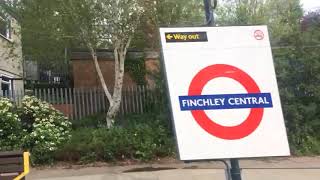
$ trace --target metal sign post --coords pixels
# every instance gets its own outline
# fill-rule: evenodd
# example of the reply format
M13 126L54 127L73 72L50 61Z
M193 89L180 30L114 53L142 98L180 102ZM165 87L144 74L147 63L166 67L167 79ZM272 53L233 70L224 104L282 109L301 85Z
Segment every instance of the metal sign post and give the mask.
M213 11L215 8L217 4L217 0L214 0L214 3L212 4L211 0L204 0L204 6L205 10L206 22L207 26L214 26L214 15Z
M214 26L215 22L214 15L214 9L216 8L217 4L217 0L213 0L213 4L211 1L212 0L204 0L205 15L206 17L207 26ZM238 159L230 159L231 168L229 173L228 171L227 174L227 178L229 178L229 175L231 176L232 180L241 180L241 172L240 168L239 161ZM229 169L226 170L229 171ZM230 172L232 174L229 174Z
M238 159L232 159L230 160L231 166L231 171L230 169L231 175L232 180L241 180L241 171Z

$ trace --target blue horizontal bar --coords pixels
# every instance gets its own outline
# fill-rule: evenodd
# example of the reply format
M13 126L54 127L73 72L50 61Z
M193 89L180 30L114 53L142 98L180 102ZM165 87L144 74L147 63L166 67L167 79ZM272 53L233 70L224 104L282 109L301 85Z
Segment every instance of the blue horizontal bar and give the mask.
M180 107L181 111L200 110L205 110L228 109L233 109L256 108L272 108L273 106L271 95L271 93L251 93L247 94L228 94L210 95L188 96L179 96Z

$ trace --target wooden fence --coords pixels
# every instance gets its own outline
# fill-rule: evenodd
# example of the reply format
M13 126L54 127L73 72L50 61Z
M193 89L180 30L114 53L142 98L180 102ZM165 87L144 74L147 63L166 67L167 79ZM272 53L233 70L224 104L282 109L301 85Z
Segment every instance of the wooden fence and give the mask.
M0 89L0 97L4 97L10 99L14 102L19 106L21 106L21 103L25 93L24 90L14 91L15 92L11 91L1 91Z
M90 89L80 88L52 88L48 89L35 89L31 92L26 92L22 91L16 92L5 92L1 94L4 96L10 98L20 106L24 95L31 95L36 97L53 105L57 109L66 115L69 119L76 120L86 117L94 115L106 113L108 109L109 105L107 98L104 92L100 89L94 88ZM122 98L120 110L119 115L140 114L152 112L161 110L160 105L164 100L158 88L153 88L146 86L133 86L129 87L124 87L122 93Z

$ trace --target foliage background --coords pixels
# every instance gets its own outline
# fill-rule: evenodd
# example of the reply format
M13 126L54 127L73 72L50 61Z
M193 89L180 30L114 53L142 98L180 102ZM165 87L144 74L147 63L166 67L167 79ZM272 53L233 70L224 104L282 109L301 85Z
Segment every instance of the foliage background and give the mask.
M320 134L318 130L320 127L320 106L319 102L320 76L320 30L319 11L308 13L303 12L301 5L299 0L268 0L264 1L260 0L242 0L238 1L230 0L225 2L225 6L217 10L218 21L217 23L221 25L252 25L267 24L271 38L271 42L279 88L282 104L291 150L295 154L320 154Z

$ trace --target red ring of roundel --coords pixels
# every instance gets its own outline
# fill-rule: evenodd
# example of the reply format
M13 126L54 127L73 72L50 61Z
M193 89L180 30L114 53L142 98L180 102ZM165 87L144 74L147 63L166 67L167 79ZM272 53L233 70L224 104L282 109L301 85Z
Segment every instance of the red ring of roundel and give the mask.
M239 125L230 127L220 125L211 120L207 115L204 110L192 110L191 112L194 118L199 125L203 129L210 134L216 137L223 139L230 140L234 140L241 139L249 135L254 132L259 125L262 119L264 110L263 108L251 108L250 113L244 122ZM222 64L215 64L207 67L201 70L193 79L189 87L188 95L190 96L201 95L204 87L210 80L221 77L231 78L237 81L245 88L248 93L260 93L260 89L254 80L247 73L236 67L230 65Z

